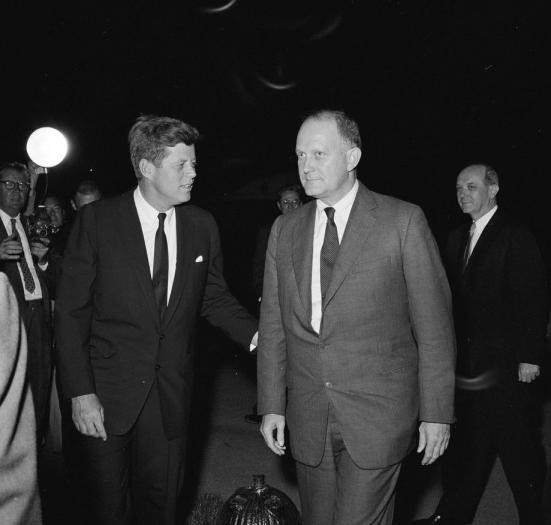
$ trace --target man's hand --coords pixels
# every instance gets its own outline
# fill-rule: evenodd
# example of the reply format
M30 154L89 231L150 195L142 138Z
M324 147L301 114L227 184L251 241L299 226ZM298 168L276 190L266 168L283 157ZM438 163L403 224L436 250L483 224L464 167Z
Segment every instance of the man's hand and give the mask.
M50 240L47 238L40 238L39 240L31 242L30 247L31 254L35 256L39 264L43 263L45 262L45 258L49 250L49 246Z
M107 437L104 426L104 410L96 394L87 394L72 398L72 419L78 431L83 434L88 436L100 438L106 441Z
M20 240L18 238L17 234L12 234L0 242L0 260L6 260L4 261L14 260L18 260L22 254L23 250Z
M268 447L276 454L281 456L285 454L285 442L284 438L285 418L284 416L275 414L267 414L263 416L260 431ZM276 435L274 438L274 431Z
M540 366L538 365L527 363L520 363L518 369L518 381L526 383L530 383L536 379L540 374Z
M450 424L438 423L421 422L419 429L419 444L417 449L417 453L425 451L424 456L421 462L422 465L429 465L433 463L442 455L448 446L450 438Z

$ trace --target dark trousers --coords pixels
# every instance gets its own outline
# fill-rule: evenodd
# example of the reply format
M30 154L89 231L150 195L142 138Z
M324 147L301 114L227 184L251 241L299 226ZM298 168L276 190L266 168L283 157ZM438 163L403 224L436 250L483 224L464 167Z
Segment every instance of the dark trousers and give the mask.
M164 434L157 386L153 385L147 400L136 422L130 431L123 435L108 434L106 442L98 438L87 437L74 431L69 456L73 478L79 481L85 514L90 525L174 525L177 521L178 500L182 488L184 456L184 438L167 440Z
M20 306L21 314L27 335L28 349L27 372L33 397L37 429L37 444L41 444L47 429L50 387L52 371L51 338L51 325L49 317L49 311L44 305L42 299L32 301L24 301Z
M391 525L393 518L395 491L401 464L394 465L381 469L362 469L355 464L348 453L340 432L338 422L330 410L324 455L320 464L315 467L296 462L297 474L303 521L303 525Z
M533 385L512 382L486 391L472 392L464 391L458 392L456 400L457 424L452 433L450 448L444 458L444 494L436 512L461 524L472 523L495 459L499 456L515 500L521 525L536 525L541 523L541 491L544 465L543 452L537 432Z

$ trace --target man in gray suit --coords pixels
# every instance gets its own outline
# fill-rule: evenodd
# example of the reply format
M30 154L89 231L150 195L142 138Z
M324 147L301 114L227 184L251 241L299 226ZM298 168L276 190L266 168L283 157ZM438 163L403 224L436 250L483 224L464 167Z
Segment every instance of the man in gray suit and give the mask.
M303 518L306 525L391 524L395 489L401 461L414 446L418 426L418 452L424 451L422 464L431 464L447 449L453 414L455 348L449 288L436 245L421 210L417 206L372 192L356 180L356 171L361 155L361 140L357 124L343 112L324 110L306 117L299 131L296 144L299 174L306 194L317 199L274 221L267 251L258 352L258 410L264 416L260 430L269 448L279 456L285 453L284 427L288 424L292 453L296 463Z

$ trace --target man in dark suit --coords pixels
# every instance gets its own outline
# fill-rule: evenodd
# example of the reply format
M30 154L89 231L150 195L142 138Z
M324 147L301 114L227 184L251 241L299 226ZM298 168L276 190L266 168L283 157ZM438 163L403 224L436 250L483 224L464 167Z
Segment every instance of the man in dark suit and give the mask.
M303 518L306 525L344 525L391 524L395 489L401 462L415 444L415 430L419 430L418 452L424 451L423 464L433 463L447 447L453 414L455 348L449 288L436 246L423 214L417 206L370 191L356 179L356 169L362 152L358 125L342 111L321 111L308 117L301 126L296 143L299 174L306 194L317 199L275 220L268 245L262 301L258 361L258 409L264 416L260 431L270 449L281 456L285 452L284 427L289 426L292 453L296 463Z
M536 525L541 523L540 494L542 479L541 447L534 428L535 395L533 382L538 377L545 340L547 308L545 270L537 245L532 235L509 218L497 205L496 197L499 190L499 180L496 171L486 165L470 165L459 173L456 186L459 207L473 219L450 234L447 251L449 275L452 286L458 346L458 374L456 403L457 421L450 452L445 463L444 494L435 514L430 518L416 522L428 524L467 524L472 522L496 455L500 457L517 505L521 525Z
M52 366L51 349L51 324L47 282L49 278L47 239L29 238L27 231L27 218L20 214L25 207L30 187L28 171L24 164L12 162L0 166L0 270L6 273L18 300L20 312L27 333L28 345L27 369L35 406L37 437L37 443L41 445L47 426L48 397Z
M248 349L257 324L229 292L222 274L222 259L219 236L214 219L208 212L191 205L178 206L189 200L196 173L195 143L198 138L197 130L182 121L167 117L145 116L138 119L129 133L130 155L138 183L137 189L116 198L103 199L83 207L78 214L66 247L56 307L57 347L60 379L64 396L71 399L73 420L78 431L80 454L91 523L102 524L175 524L178 499L182 486L183 457L192 390L193 354L197 318L200 314Z

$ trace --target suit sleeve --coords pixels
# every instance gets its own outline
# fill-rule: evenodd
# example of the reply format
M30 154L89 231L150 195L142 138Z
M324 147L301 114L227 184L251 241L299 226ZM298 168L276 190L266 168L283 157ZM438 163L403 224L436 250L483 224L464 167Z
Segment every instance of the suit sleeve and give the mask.
M419 208L415 208L410 218L403 241L403 268L406 281L411 322L418 349L418 370L420 409L419 420L428 422L451 423L454 417L455 361L455 342L450 291L437 246L423 214Z
M88 347L92 320L93 296L94 283L96 276L96 227L94 206L85 206L78 214L71 232L64 255L62 273L57 293L55 315L57 366L64 397L70 398L95 392L95 385Z
M541 364L542 357L544 350L548 308L546 275L543 261L534 237L527 230L515 229L512 233L506 260L507 285L509 290L509 302L512 312L510 320L514 328L515 340L513 344L516 351L516 358L519 363Z
M239 344L248 351L252 339L257 329L257 321L238 302L229 291L223 275L223 260L218 229L214 220L211 216L208 231L210 246L210 253L207 280L205 286L201 309L201 314L213 325L221 329L230 339Z
M257 359L257 374L258 414L275 414L284 415L286 404L286 343L279 302L278 283L276 260L279 231L281 220L281 215L274 223L269 239L266 257L260 321L259 344Z

